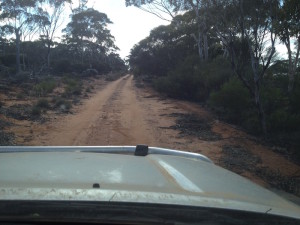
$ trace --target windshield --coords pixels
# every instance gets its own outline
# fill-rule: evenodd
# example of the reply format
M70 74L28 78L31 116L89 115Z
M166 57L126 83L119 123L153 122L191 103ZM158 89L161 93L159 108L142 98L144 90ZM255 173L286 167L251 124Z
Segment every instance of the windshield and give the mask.
M135 0L94 1L90 0L67 0L15 1L0 0L0 145L17 147L9 149L17 152L19 146L133 146L140 144L201 154L209 158L214 164L238 174L265 188L274 191L299 205L300 191L300 69L299 65L300 43L300 2L296 0L231 0L184 0L180 1L160 0L139 1Z

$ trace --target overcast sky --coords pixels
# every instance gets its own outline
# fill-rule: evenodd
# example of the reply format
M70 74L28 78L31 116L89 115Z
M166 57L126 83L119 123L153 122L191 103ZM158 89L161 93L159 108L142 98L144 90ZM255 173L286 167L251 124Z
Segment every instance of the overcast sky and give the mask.
M113 23L109 28L112 34L116 40L116 44L120 49L119 55L123 58L128 56L132 47L141 40L148 36L151 30L156 27L160 25L165 25L169 23L160 19L153 15L143 11L133 6L129 7L125 7L125 0L90 0L90 5L88 6L93 6L97 10L101 12L106 13L107 15Z

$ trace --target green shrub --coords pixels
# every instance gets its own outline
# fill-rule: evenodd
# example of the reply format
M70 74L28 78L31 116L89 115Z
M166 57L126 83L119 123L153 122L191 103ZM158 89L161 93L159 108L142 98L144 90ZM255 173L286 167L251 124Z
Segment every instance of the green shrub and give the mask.
M41 108L35 105L36 106L33 106L31 111L31 115L37 117L41 116L42 110Z
M220 90L216 92L212 92L209 99L209 105L214 108L218 110L222 113L222 117L232 122L241 123L245 117L247 113L252 107L250 95L248 91L237 78L232 78L222 86Z
M16 54L7 54L3 56L0 56L0 61L1 59L2 64L8 67L14 67L16 64Z
M287 96L283 93L282 89L276 87L268 86L267 87L263 87L261 93L261 97L265 112L268 115L275 111L279 109L287 109L288 107L289 101Z
M262 134L261 124L259 118L259 117L255 108L252 109L247 112L246 112L241 116L241 120L240 125L246 130L250 133L256 135Z
M56 73L65 73L72 72L72 66L70 60L66 59L59 59L61 60L54 61L53 64L53 68Z
M30 73L28 72L20 72L16 74L13 75L13 77L12 75L10 79L12 83L21 84L29 80L30 76Z
M69 112L72 107L72 105L70 101L64 100L66 99L59 97L55 97L57 98L53 98L52 101L54 105L54 108L61 110L63 112Z
M64 76L63 81L66 85L64 95L66 97L73 95L81 95L82 91L82 83L76 79L69 77L65 77Z
M91 92L91 87L87 87L86 90L87 93L91 93L92 91Z
M56 84L55 80L51 79L43 81L36 85L35 85L33 89L34 89L36 95L39 96L45 96L47 94L52 93L52 92L56 86Z
M296 113L300 114L300 85L298 86L296 86L294 90L289 97L290 105L290 110L292 113Z
M83 71L90 67L90 65L85 63L76 63L72 64L72 72L82 73Z
M17 93L16 98L19 99L24 99L24 93Z
M209 96L210 92L214 90L218 90L224 82L228 80L232 73L229 63L224 58L218 57L213 60L209 62L200 62L199 57L195 56L187 57L184 62L178 65L175 70L171 71L166 77L161 77L154 81L154 86L158 91L163 92L173 97L199 101L206 101Z
M78 85L72 86L74 85L69 85L65 88L65 92L64 94L65 96L76 95L81 95L82 91L82 87Z
M300 114L292 114L283 109L279 109L273 112L272 112L268 118L268 127L270 128L270 132L273 133L293 132L294 131L300 130Z
M36 104L37 107L45 109L49 109L50 108L49 101L46 99L40 99Z

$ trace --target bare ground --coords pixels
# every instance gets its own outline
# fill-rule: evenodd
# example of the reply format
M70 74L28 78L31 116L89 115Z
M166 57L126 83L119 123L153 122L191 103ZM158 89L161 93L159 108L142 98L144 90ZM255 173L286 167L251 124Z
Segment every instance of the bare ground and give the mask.
M7 132L12 132L16 134L18 145L67 146L67 145L82 146L105 145L132 145L143 144L200 153L207 156L219 165L240 174L265 187L275 187L295 194L300 195L300 166L279 153L275 153L271 148L262 144L254 138L234 126L216 120L209 112L199 105L188 102L163 98L152 90L147 88L138 88L130 74L115 81L103 84L104 80L95 80L96 91L74 109L74 113L62 116L56 114L48 115L50 119L43 123L24 121L12 121L17 125L8 127Z

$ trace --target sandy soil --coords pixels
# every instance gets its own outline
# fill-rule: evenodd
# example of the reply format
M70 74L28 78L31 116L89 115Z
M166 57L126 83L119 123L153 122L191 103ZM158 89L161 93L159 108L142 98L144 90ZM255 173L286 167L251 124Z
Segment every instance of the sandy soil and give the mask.
M23 135L18 144L23 145L63 146L70 145L82 146L103 145L129 145L146 144L150 146L154 146L195 152L204 154L210 158L218 165L222 165L223 147L227 145L234 146L238 146L245 149L261 159L256 166L262 169L268 169L271 171L279 171L282 176L287 177L300 177L300 166L292 162L278 153L274 153L270 148L258 143L255 139L233 126L214 119L212 115L200 106L189 102L174 100L162 97L150 89L137 87L132 75L128 75L124 77L104 85L98 85L98 88L90 98L83 100L82 104L75 108L74 113L63 116L58 116L54 115L50 121L43 123L19 124L19 126L11 128L14 133ZM192 135L182 135L179 130L167 128L176 125L176 119L173 115L178 113L191 114L195 114L202 118L209 120L212 126L212 131L220 135L219 140L208 141ZM240 171L240 174L252 180L257 183L266 187L270 187L270 182L257 175L257 171L252 169Z

